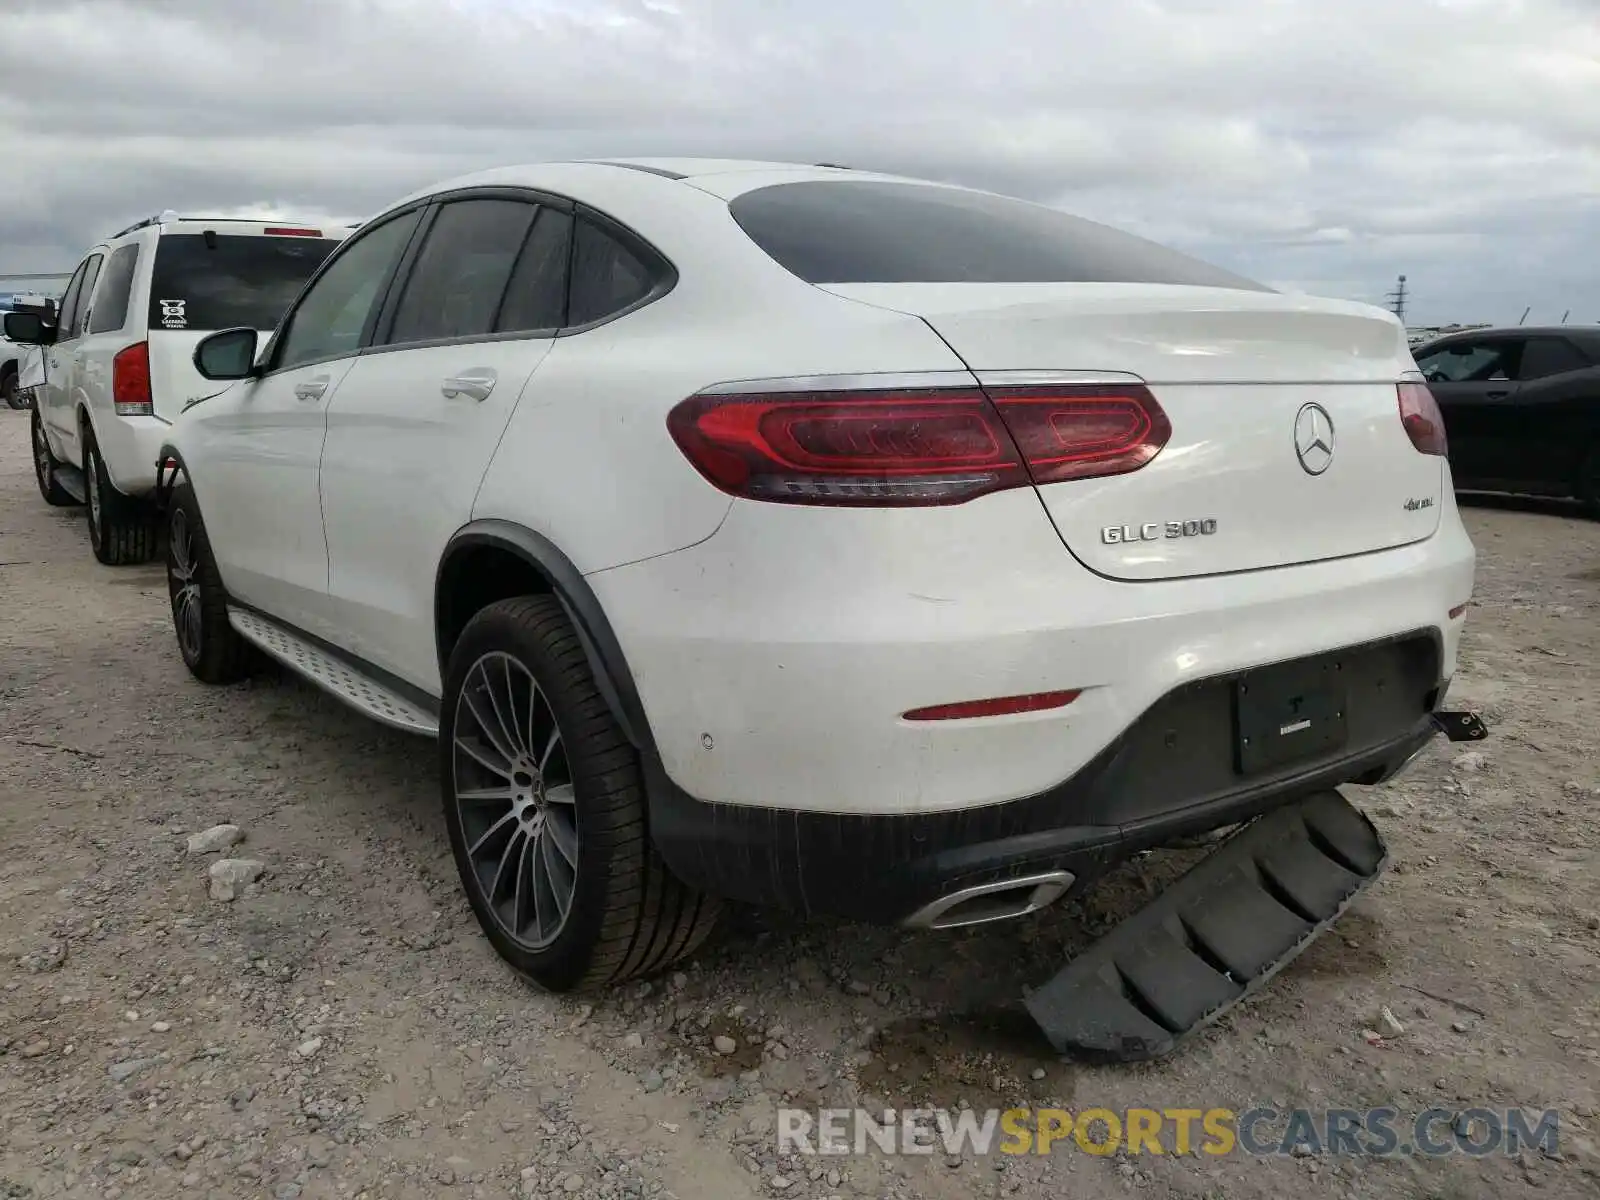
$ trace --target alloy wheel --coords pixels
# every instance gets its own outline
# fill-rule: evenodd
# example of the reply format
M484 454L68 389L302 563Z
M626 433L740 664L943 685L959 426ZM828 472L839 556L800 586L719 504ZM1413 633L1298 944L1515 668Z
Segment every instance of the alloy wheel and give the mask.
M452 754L455 803L471 868L469 887L475 884L494 920L511 939L527 949L540 950L552 944L566 926L575 895L579 855L579 834L572 771L556 715L532 674L514 657L500 651L482 655L468 671L456 705Z
M33 442L34 458L37 478L42 489L48 491L53 482L53 464L46 434L41 421L36 416L33 424Z
M92 449L85 457L85 476L84 485L88 495L88 520L92 543L99 546L102 534L102 501L99 477L99 462L97 452Z
M169 581L175 629L184 658L190 662L198 661L202 651L202 610L194 538L187 512L180 507L174 509L170 529Z

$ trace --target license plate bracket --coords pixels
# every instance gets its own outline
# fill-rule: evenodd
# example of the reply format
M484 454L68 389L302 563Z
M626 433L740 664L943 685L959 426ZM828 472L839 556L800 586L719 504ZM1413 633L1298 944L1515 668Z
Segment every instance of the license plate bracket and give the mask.
M1249 775L1317 757L1342 747L1347 741L1347 695L1340 662L1336 658L1288 663L1253 671L1233 683L1236 767L1241 774Z

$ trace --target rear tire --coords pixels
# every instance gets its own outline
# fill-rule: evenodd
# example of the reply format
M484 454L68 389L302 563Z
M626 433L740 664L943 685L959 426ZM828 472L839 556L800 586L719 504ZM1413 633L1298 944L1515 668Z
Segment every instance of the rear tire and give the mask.
M41 495L48 504L58 507L78 506L80 502L61 485L56 475L56 468L61 464L50 449L39 411L36 407L31 414L31 437L36 479Z
M1600 441L1596 441L1588 450L1580 464L1575 492L1589 517L1600 519Z
M208 684L228 684L248 676L260 661L254 647L238 635L227 618L226 595L191 487L181 483L174 491L169 511L167 550L167 578L175 632L185 665L196 678Z
M550 991L561 992L601 987L661 970L699 947L714 927L721 904L674 878L649 841L641 764L600 693L571 620L554 596L525 596L489 605L470 620L449 657L440 722L441 788L449 839L469 902L489 942L514 969Z
M84 462L85 487L89 497L89 530L92 549L98 561L111 566L131 565L147 562L155 556L157 527L153 512L149 506L118 491L110 479L93 436L86 431Z

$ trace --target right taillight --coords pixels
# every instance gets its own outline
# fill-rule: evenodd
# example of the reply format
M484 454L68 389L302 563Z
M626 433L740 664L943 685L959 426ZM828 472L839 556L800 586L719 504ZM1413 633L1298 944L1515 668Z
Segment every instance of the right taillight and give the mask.
M729 494L760 500L803 505L918 506L953 504L1006 488L1117 474L1137 469L1157 454L1172 432L1165 413L1143 387L1089 385L1062 387L978 387L788 391L698 395L679 403L668 416L668 429L683 453L708 481Z
M1442 415L1430 390L1425 383L1409 381L1398 383L1398 396L1400 419L1414 447L1421 453L1439 456L1447 455L1447 439Z

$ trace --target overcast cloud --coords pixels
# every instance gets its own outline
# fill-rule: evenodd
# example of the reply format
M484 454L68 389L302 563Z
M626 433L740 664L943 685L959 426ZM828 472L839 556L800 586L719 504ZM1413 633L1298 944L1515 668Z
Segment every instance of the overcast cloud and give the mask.
M301 216L360 218L417 186L482 167L547 158L681 153L823 160L942 178L1023 195L1154 237L1276 285L1380 302L1400 271L1410 275L1412 323L1529 318L1600 322L1600 0L5 0L0 7L0 273L70 269L92 241L154 211L273 211Z

